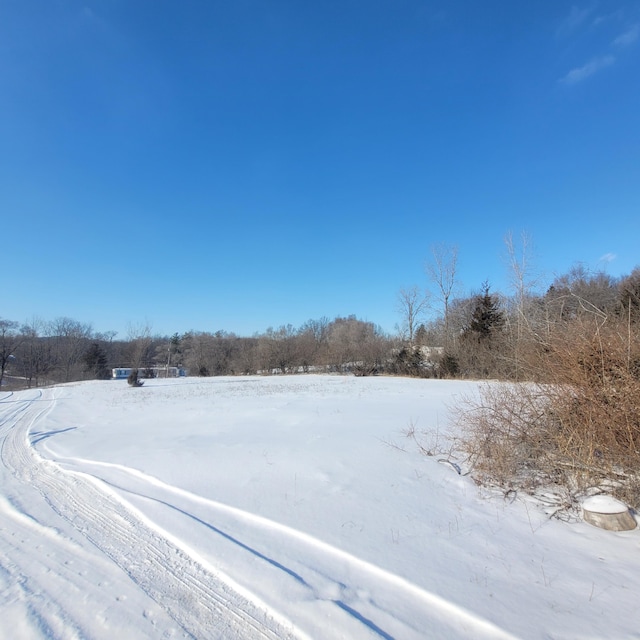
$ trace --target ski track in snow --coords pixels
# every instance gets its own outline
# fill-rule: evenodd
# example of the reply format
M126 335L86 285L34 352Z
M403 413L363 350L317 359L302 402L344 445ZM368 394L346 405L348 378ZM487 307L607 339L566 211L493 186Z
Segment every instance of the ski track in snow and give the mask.
M372 632L372 637L393 638L424 637L431 626L431 633L446 632L447 637L514 638L491 623L440 597L413 584L405 579L303 532L247 511L205 498L167 484L158 479L124 466L75 458L65 460L64 467L71 469L76 466L84 469L83 474L93 467L93 473L118 491L155 502L186 517L233 544L238 549L253 555L299 584L307 591L306 596L318 601L331 603ZM423 619L420 627L396 619L394 611L389 610L380 603L389 600L400 603L413 612L421 610ZM256 546L277 548L282 557L275 560ZM228 531L251 531L251 541L242 541ZM382 621L397 627L396 636L386 632ZM340 613L333 611L331 618Z
M192 638L268 638L349 637L381 639L437 637L458 638L514 638L492 623L388 571L303 532L247 511L189 493L134 469L119 465L74 458L44 460L32 446L53 433L29 433L55 405L56 389L34 392L31 398L15 401L6 397L0 400L0 434L2 441L2 463L16 482L26 483L37 489L51 508L115 564ZM30 613L45 637L77 638L95 635L69 618L58 595L46 583L25 575L4 553L0 553L0 579L23 590L23 600L42 602L38 610ZM176 519L214 537L242 562L226 562L234 572L254 560L262 575L282 585L294 602L272 606L244 585L251 584L251 574L233 577L214 567L216 559L199 552L183 535L189 528L172 526ZM54 529L37 523L6 500L0 500L0 511L18 526L61 544L70 544ZM327 621L325 626L318 626L318 619ZM29 592L31 582L38 587ZM302 629L311 628L310 636Z
M46 416L55 404L55 390L35 391L33 397L10 404L0 407L0 434L2 438L2 462L15 480L37 489L51 508L122 569L136 584L168 613L188 635L194 638L242 638L270 639L306 637L277 612L271 610L247 593L241 594L221 575L200 563L139 517L111 492L91 479L80 474L65 472L59 465L41 458L28 442L29 430ZM43 621L38 626L45 637L75 638L94 635L76 627L57 603L60 598L46 589L45 581L38 582L38 599L46 602L32 616ZM25 596L33 595L26 586L30 581L12 561L3 554L0 560L6 582L23 586ZM18 513L6 501L1 504L3 513L14 513L13 521L24 527L29 521L28 516ZM3 528L3 538L10 538Z

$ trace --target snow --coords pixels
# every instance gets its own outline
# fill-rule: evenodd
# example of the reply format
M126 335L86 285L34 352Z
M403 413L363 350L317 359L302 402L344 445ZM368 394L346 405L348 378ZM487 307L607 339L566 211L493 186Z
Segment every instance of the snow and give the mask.
M585 499L582 504L583 508L592 512L604 514L618 514L628 512L628 506L611 496L600 494Z
M451 432L448 406L478 387L468 382L316 375L155 380L135 389L120 381L78 383L47 389L0 394L0 487L0 638L346 638L350 639L487 638L639 638L637 603L640 590L640 531L614 532L549 518L543 505L528 497L479 488L453 464L439 464L446 456L425 457L404 433L409 426L432 432L444 448Z

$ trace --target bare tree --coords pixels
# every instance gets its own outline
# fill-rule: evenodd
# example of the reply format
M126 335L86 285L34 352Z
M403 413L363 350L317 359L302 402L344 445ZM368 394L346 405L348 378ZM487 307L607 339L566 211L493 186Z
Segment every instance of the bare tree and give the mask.
M36 388L46 376L51 373L55 365L55 356L52 339L41 336L46 329L46 323L38 318L34 318L20 329L24 339L18 351L21 370L29 388L35 383Z
M209 333L191 331L183 336L183 347L185 364L194 375L203 376L213 375L215 366L214 348L213 345L214 337Z
M148 367L153 363L150 362L151 356L151 348L153 343L153 339L151 333L151 327L148 323L139 325L129 324L127 332L131 350L130 355L130 366L136 369Z
M458 251L457 246L451 246L443 244L431 246L431 261L427 263L426 268L427 274L430 280L437 288L438 292L438 296L442 303L443 307L444 331L444 346L447 350L450 346L449 308L456 284L457 265Z
M309 370L311 366L321 367L329 364L329 357L328 348L331 322L326 316L316 320L310 319L299 328L299 336L301 363L305 371Z
M15 357L14 353L24 338L17 330L18 326L17 322L4 319L0 319L0 385L1 387L9 361Z
M429 306L429 294L421 291L416 285L408 289L403 288L399 290L397 301L397 308L401 318L401 331L404 338L405 336L410 345L413 347L416 331L423 317Z
M514 295L514 314L509 318L512 337L512 344L514 363L514 374L517 381L521 376L521 362L526 330L532 320L532 314L529 313L532 299L532 291L537 282L533 267L532 256L532 240L529 234L522 231L519 248L513 238L513 234L509 230L504 239L507 250L510 272L511 285Z
M261 368L265 371L273 372L277 370L282 374L296 372L299 364L299 342L298 335L294 327L290 324L281 326L275 331L271 326L267 330L259 339L259 353L262 363Z
M65 382L81 377L81 359L92 336L92 328L90 324L86 324L67 317L59 317L49 324L49 333L54 339L58 364Z
M249 338L245 337L235 337L236 345L232 365L235 372L247 375L250 374L256 374L258 369L258 352L259 338L253 337Z
M505 236L504 240L507 250L510 272L510 280L513 291L520 310L524 308L526 298L530 295L532 290L537 283L537 279L533 267L533 244L531 236L526 232L522 232L520 238L520 246L518 247L510 230Z
M605 313L613 313L619 309L619 283L609 275L601 271L593 273L582 264L578 263L570 268L569 272L555 278L545 297L547 302L557 319L566 320L585 314L590 314L596 310Z
M640 309L640 267L635 267L630 275L623 278L620 282L618 287L620 304L623 310L625 310L628 318L632 316L637 316Z
M346 318L337 318L330 324L329 342L330 360L334 369L338 371L352 371L358 375L370 375L382 369L390 347L389 342L382 329L371 322L359 320L353 315Z

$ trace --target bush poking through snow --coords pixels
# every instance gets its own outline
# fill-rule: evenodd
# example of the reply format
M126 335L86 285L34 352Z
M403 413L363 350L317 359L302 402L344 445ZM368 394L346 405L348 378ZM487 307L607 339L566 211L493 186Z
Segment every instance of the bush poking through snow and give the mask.
M139 387L143 386L144 382L139 379L139 373L138 369L133 369L129 375L127 381L130 386L135 387Z

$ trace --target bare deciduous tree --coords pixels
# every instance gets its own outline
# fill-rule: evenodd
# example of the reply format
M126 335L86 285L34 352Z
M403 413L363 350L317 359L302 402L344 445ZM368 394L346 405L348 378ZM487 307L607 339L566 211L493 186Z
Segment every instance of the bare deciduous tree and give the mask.
M65 382L80 378L82 369L81 362L82 357L92 336L92 328L90 324L86 324L67 317L60 317L50 323L48 331L55 343L57 364L61 371L62 377Z
M283 374L297 372L299 362L298 353L298 337L295 329L291 324L282 326L275 330L270 327L260 340L260 352L263 363L263 368L272 372L276 370Z
M22 327L21 332L24 338L19 350L18 358L22 373L27 382L29 389L34 383L37 387L47 375L53 370L55 363L55 354L53 348L53 343L51 339L42 337L42 333L45 331L46 323L37 317Z
M17 330L18 326L17 322L4 319L0 319L0 385L1 387L7 367L11 359L15 357L15 353L23 338Z
M213 336L208 333L190 331L183 338L183 348L185 365L187 366L192 375L203 376L211 376L214 369L213 364L214 359L212 355L213 349Z
M338 371L352 371L358 375L370 375L381 369L385 358L389 350L389 343L383 331L373 323L360 320L353 315L346 318L336 318L330 325L329 346L331 366Z
M546 295L546 300L556 318L564 320L572 319L578 316L598 311L605 313L613 313L619 308L620 294L617 281L609 275L601 271L593 273L582 264L578 263L570 268L569 272L555 278Z
M443 244L431 246L431 261L427 263L426 268L427 274L432 283L437 287L439 298L443 305L444 333L444 346L446 350L450 345L449 308L456 284L457 265L458 251L457 246L451 246Z
M130 354L130 366L136 369L140 369L150 366L151 350L153 339L151 333L151 326L148 324L139 325L129 324L127 333L131 349Z
M533 314L529 313L531 307L532 291L537 282L533 267L532 256L532 240L529 234L522 231L519 248L514 240L512 232L508 231L504 239L507 250L510 272L510 281L514 296L512 306L514 313L508 318L512 335L512 344L514 363L514 378L519 381L521 374L521 363L525 337L526 329L530 326Z
M413 346L417 329L429 306L429 297L428 293L424 293L416 286L407 289L403 288L398 292L397 307L398 311L401 317L401 330L403 338L406 338L411 346Z

